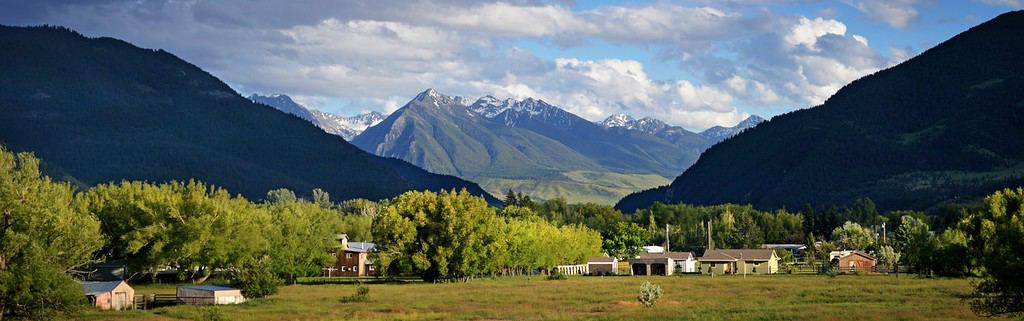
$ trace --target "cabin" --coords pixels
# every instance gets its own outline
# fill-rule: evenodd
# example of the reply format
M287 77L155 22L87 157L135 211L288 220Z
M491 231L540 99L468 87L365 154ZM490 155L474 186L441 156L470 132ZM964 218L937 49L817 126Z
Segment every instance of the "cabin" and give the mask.
M632 275L671 275L677 273L691 273L696 271L693 252L664 252L662 253L643 253L630 261L630 269Z
M348 234L339 234L335 237L339 243L338 247L335 253L336 260L334 265L324 269L323 276L332 277L355 277L378 276L379 274L370 255L376 248L375 243L365 242L349 242Z
M701 267L701 273L708 274L771 274L778 273L778 263L779 259L774 250L768 249L727 249L725 250L706 250L703 256L697 259Z
M589 275L612 275L617 274L618 268L618 262L617 258L613 257L590 257L587 262L588 270Z
M80 283L84 294L91 305L102 310L115 310L134 309L135 305L134 299L135 297L135 290L124 281L87 281Z
M245 302L245 299L240 290L232 287L209 285L192 285L190 286L178 286L176 290L176 299L179 304L198 305L213 305L236 304Z
M857 271L865 271L870 272L874 271L878 260L866 252L860 251L835 251L830 253L830 264L839 271L851 273Z

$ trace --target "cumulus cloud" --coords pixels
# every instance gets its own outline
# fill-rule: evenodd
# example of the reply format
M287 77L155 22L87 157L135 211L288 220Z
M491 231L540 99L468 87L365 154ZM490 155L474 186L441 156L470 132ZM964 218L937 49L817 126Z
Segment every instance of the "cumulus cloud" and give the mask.
M905 29L919 19L919 12L913 7L920 0L856 0L849 3L870 19L885 23L897 29Z
M289 93L308 105L334 112L349 113L368 110L393 111L420 90L431 86L450 94L541 98L594 121L623 111L638 117L652 116L693 129L735 124L747 116L736 105L806 107L823 101L845 83L905 58L906 49L891 49L894 60L885 59L868 47L868 38L848 33L846 24L832 18L778 15L766 10L737 10L752 3L745 1L705 1L695 6L666 2L638 5L602 5L586 10L572 10L572 2L449 0L445 1L361 0L250 1L246 0L140 1L99 0L69 2L42 0L17 5L16 11L0 10L0 22L65 25L91 36L116 36L144 47L166 49L216 74L241 92ZM639 60L562 57L548 60L516 45L520 40L556 47L586 46L593 42L642 48L676 63L693 76L686 79L653 79ZM912 0L878 4L870 1L850 2L866 14L901 28L917 19ZM753 5L771 5L775 0L762 0Z

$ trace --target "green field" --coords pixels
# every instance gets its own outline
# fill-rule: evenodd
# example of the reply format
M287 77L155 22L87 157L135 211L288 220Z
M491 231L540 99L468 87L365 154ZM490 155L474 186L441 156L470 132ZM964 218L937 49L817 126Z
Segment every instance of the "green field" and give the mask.
M631 174L604 172L582 171L571 171L560 173L553 177L512 179L506 178L491 178L483 177L471 179L491 194L501 198L509 189L526 194L538 200L545 200L557 198L563 198L578 203L594 203L608 205L613 205L619 200L631 193L669 184L671 180L655 174Z
M974 315L960 297L970 291L970 281L965 279L928 279L909 276L841 276L833 278L822 276L735 276L712 278L705 276L675 276L671 277L576 277L561 281L548 281L541 277L488 279L452 284L409 283L405 284L370 284L369 301L343 304L340 298L354 294L356 285L297 285L284 287L277 296L237 306L216 307L225 320L561 320L584 319L611 320L954 320L977 320L986 319ZM200 314L208 308L178 306L145 311L109 312L92 311L83 314L76 320L154 320L201 319ZM641 283L648 280L662 287L665 294L654 308L645 308L638 305L636 298ZM138 293L174 292L171 286L142 286Z

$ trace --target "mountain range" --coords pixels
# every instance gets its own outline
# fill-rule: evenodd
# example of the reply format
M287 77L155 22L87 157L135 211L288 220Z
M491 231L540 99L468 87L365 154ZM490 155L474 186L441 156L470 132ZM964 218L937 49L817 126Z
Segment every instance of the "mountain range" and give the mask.
M717 126L712 127L698 133L691 132L679 126L672 126L660 120L650 117L646 117L639 119L635 119L627 114L615 114L598 123L603 126L611 128L620 128L638 131L657 136L681 145L694 144L699 144L699 140L698 135L703 137L710 144L715 144L731 137L747 129L752 128L767 120L757 115L751 115L736 125L731 127Z
M681 171L694 162L701 152L715 142L698 134L660 122L664 128L654 132L620 126L594 123L539 99L499 99L491 95L474 100L446 95L433 89L427 89L378 124L367 129L350 142L377 155L402 159L433 172L453 175L477 182L493 194L503 193L510 189L523 192L535 198L544 199L562 197L580 202L612 203L630 192L668 183L667 175Z
M365 198L376 199L389 198L409 190L465 188L474 194L483 195L494 204L498 202L477 185L452 176L432 174L400 160L379 157L362 151L338 136L328 134L315 126L296 109L290 115L242 97L220 80L199 68L163 50L142 49L120 40L109 38L88 38L65 28L53 27L0 27L0 124L0 141L12 150L34 152L42 161L41 167L48 175L86 186L124 180L162 181L199 179L253 199L263 198L269 189L288 188L303 196L309 196L313 188L321 188L337 199Z
M252 94L247 98L254 102L270 106L287 113L295 115L310 122L319 127L328 133L340 136L346 140L350 140L367 128L380 122L384 119L385 115L374 111L350 117L346 117L324 112L314 109L307 108L297 103L289 96L282 94L278 94L267 96L256 94Z
M668 186L633 194L619 202L617 207L627 212L650 206L653 202L707 204L735 203L750 204L763 209L817 207L848 204L861 197L871 197L880 210L900 209L929 210L950 202L971 202L1000 188L1024 185L1024 73L1024 10L1004 14L964 32L898 65L861 78L845 86L820 106L776 116L770 121L746 131L707 150L698 161Z

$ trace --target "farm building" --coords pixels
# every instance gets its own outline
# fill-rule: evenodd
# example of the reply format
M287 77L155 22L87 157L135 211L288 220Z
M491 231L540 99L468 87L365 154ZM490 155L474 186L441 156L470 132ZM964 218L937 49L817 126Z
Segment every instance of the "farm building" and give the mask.
M830 253L830 261L832 266L837 268L841 271L847 272L851 272L859 270L864 271L873 271L876 265L877 261L872 255L861 251L836 251Z
M778 257L774 251L770 249L730 249L726 250L706 250L703 256L698 259L701 265L701 272L707 274L773 274L778 272Z
M178 286L176 290L176 298L178 303L183 304L197 305L222 304L234 304L243 303L245 299L239 289L224 286L204 285L195 285L191 286Z
M113 310L134 309L135 290L124 281L88 281L86 282L81 282L82 289L90 304L102 310Z
M376 249L375 243L363 242L349 242L347 234L339 234L336 238L340 245L335 253L336 258L335 265L324 269L323 275L330 277L352 277L375 276L379 275L369 254Z
M630 261L631 275L671 275L675 273L686 273L695 272L694 255L690 252L666 252L662 253L644 253Z
M611 275L617 273L618 262L617 258L611 257L592 257L588 259L588 273L592 275Z

